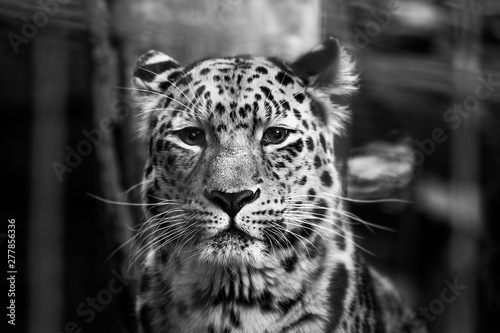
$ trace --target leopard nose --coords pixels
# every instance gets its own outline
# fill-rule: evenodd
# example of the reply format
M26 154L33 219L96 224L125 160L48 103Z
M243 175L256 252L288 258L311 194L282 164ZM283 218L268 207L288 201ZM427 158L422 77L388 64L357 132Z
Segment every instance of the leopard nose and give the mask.
M260 189L254 192L250 190L245 190L240 192L230 193L214 190L209 192L205 188L204 192L204 196L210 201L214 203L219 206L222 210L228 214L230 218L234 218L243 206L254 201L259 197L260 193Z

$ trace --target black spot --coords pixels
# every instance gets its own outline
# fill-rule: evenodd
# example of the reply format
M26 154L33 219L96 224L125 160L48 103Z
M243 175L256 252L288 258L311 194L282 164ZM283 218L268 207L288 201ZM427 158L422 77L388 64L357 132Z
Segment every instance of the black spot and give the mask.
M241 324L240 318L240 314L233 308L231 308L230 313L230 322L235 328L239 328Z
M301 223L301 225L299 229L298 236L294 233L294 234L290 233L288 238L291 238L292 245L293 244L297 243L296 242L305 238L309 238L311 234L315 231L314 226L315 226L313 220L309 219Z
M280 71L280 73L279 71L275 77L275 78L279 83L285 86L288 86L289 84L293 84L294 81L292 77L285 73Z
M150 122L150 128L153 129L155 128L158 122L158 117L154 116L152 116Z
M237 130L240 129L248 129L250 126L248 124L244 123L239 123L241 124L236 125L235 129Z
M307 121L305 120L303 120L302 123L303 127L307 130L309 129L309 126Z
M152 137L150 138L149 139L149 144L148 146L149 156L153 156L153 137Z
M273 101L274 101L274 97L273 94L272 94L270 89L264 86L261 86L260 89L264 94L266 99Z
M201 70L200 73L202 75L207 75L210 71L210 69L209 68L205 68Z
M222 103L218 102L215 107L215 111L220 115L223 115L225 112L225 108Z
M305 176L304 175L300 181L299 180L299 185L303 186L305 185L307 181L307 177Z
M302 139L300 137L298 140L292 143L277 150L278 151L283 151L287 152L289 156L294 157L296 157L298 153L302 151L303 149L304 144Z
M156 76L168 70L179 67L179 65L173 61L165 61L161 62L141 65L136 68L133 75L139 78L144 81L149 82L155 80Z
M213 78L213 80L217 82L221 80L221 77L218 75L214 75Z
M328 293L328 296L330 308L329 314L330 320L324 332L332 332L336 329L343 314L344 305L346 294L349 284L348 276L348 272L344 264L342 262L336 269L333 273L330 281L327 293Z
M220 133L227 130L227 129L226 125L222 124L218 126L216 130L216 132Z
M178 78L184 72L180 71L176 71L169 74L169 76L165 80L159 83L159 87L161 91L164 91L168 89Z
M320 178L323 185L327 187L329 187L331 186L333 182L329 172L325 170L322 174Z
M273 300L271 293L268 291L266 291L257 299L259 304L260 309L264 312L268 312L272 310L272 306Z
M187 74L177 81L176 84L177 86L190 84L191 83L193 79L191 74Z
M320 135L320 142L324 152L327 152L326 141L324 136L321 132Z
M286 101L282 101L279 103L280 105L283 109L283 110L288 111L290 110L290 106L288 102ZM295 112L296 111L298 111L294 109L294 114ZM299 112L299 116L300 117L300 114ZM299 118L299 120L301 119Z
M238 113L239 111L239 114L241 118L245 118L247 113L246 114L246 110L242 107L240 107Z
M312 213L315 218L322 219L326 217L328 205L324 199L320 199L317 204L317 207L313 209L313 211Z
M142 330L142 332L147 333L153 333L153 327L151 326L154 321L153 318L152 308L148 305L144 304L141 308L139 312L139 320Z
M295 100L299 103L303 103L303 102L305 98L305 94L301 93L296 94L294 96Z
M313 151L315 146L314 144L314 140L310 137L307 137L306 142L307 149L310 151Z
M177 71L172 72L168 75L167 79L169 82L169 84L171 84L179 78L184 72L185 71L179 70Z
M310 188L308 191L308 199L309 201L313 201L315 200L316 192L313 188Z
M255 69L256 71L257 72L263 74L268 74L268 70L264 67L260 66Z
M168 155L168 156L166 160L167 165L172 166L174 165L176 160L176 156L172 154Z
M300 112L299 110L298 112L298 110L294 108L293 110L295 117L299 120L301 120L302 116Z
M155 148L156 152L162 152L163 150L163 140L160 139L156 141Z
M280 161L281 162L277 162L275 166L278 170L279 169L286 168L286 164L284 162Z
M335 240L340 251L345 251L346 247L345 233L344 233L343 229L339 228L336 232L336 235Z
M323 124L327 124L327 112L323 104L313 99L310 104L310 109L313 115L319 119Z
M198 97L202 95L205 89L205 88L204 84L203 86L200 86L196 91L195 96Z
M317 154L314 159L314 165L316 169L318 169L322 166L322 162L319 156Z
M152 173L153 169L153 168L152 164L149 164L146 169L145 172L145 176L147 177Z
M281 263L286 272L290 273L291 272L293 271L298 260L298 257L296 253L295 252L292 256L287 258Z

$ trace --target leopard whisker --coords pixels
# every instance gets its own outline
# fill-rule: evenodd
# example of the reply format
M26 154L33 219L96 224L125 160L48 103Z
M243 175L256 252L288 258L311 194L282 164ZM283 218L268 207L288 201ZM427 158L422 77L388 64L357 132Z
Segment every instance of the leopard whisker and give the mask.
M107 199L101 197L90 193L87 193L85 194L95 199L108 204L120 205L127 206L137 206L141 207L154 206L158 204L135 203L132 203L120 201L116 201Z
M301 197L310 198L308 197L317 198L323 198L326 196L351 202L362 203L412 203L414 202L410 200L398 199L394 198L382 199L365 200L359 199L352 199L347 197L335 195L331 193L321 193L321 195L300 194L296 194L292 196L295 198L303 198Z
M159 92L149 90L145 89L136 88L126 87L117 87L115 88L127 90L136 91L154 94L168 99L175 102L184 107L188 110L194 112L196 111L179 101L174 98Z
M360 245L355 242L354 240L349 238L344 235L341 234L330 228L321 227L321 226L312 223L306 219L304 220L299 220L301 219L295 221L301 223L297 225L303 228L306 227L303 225L308 225L329 231L343 238L347 241L351 243L355 246L367 253L372 255L375 256L372 252L366 249ZM316 231L315 228L308 228L309 230ZM331 223L331 221L325 220L323 220L324 222ZM316 233L322 236L319 232Z
M155 75L155 76L159 77L164 80L170 84L176 89L188 100L189 100L188 96L173 82L171 81L166 77L161 74L156 73L143 67L139 66L140 69ZM190 108L187 108L190 110L194 112L196 111L200 111L201 110L197 110L195 105L192 103L191 103L194 107L194 109ZM190 89L193 89L190 82L187 83L190 85ZM185 75L186 73L183 69L182 73Z
M172 231L171 228L163 227L161 228L156 228L157 234L159 231L159 235L155 237L149 236L150 239L136 251L135 255L137 258L141 256L145 253L154 248L156 244L162 243L163 244L168 244L179 235L182 235L182 230L176 230ZM180 224L182 222L176 222Z
M303 247L306 251L309 256L309 251L308 246L303 242L305 241L312 245L311 246L315 247L313 243L308 239L295 232L292 230L287 230L287 232L300 241ZM299 255L298 249L296 249L290 241L285 237L281 236L282 237L287 241L290 246L297 256ZM295 226L300 227L299 223L295 222L292 218L291 220L288 224Z

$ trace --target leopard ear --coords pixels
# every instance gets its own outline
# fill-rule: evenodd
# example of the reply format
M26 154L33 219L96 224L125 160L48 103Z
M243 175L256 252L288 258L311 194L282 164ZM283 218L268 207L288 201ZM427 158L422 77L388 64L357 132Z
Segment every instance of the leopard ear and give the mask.
M184 68L175 61L174 59L163 53L158 51L150 50L150 51L142 55L136 62L133 74L133 81L134 87L143 93L164 93L176 78L182 74Z
M339 44L338 40L330 36L314 49L302 56L293 63L292 67L297 74L305 80L310 87L313 87L332 95L343 96L350 95L356 91L357 75L354 74L354 63L346 52Z
M172 58L161 52L152 50L142 55L137 61L133 73L133 98L138 107L141 111L142 119L139 125L139 131L142 136L148 136L157 117L157 110L160 108L159 103L163 98L169 98L166 94L166 92L183 72L184 68L180 65Z

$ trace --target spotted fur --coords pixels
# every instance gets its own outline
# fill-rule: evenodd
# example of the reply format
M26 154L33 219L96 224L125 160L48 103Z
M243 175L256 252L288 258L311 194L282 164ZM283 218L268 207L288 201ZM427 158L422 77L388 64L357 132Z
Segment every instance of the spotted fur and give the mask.
M342 206L339 175L335 167L334 136L340 134L348 115L344 100L356 90L353 63L335 39L327 39L320 46L289 64L274 58L243 56L202 60L185 68L163 53L151 51L139 58L134 73L136 99L142 111L142 133L149 143L149 159L146 166L143 194L147 219L139 235L144 241L140 252L147 252L137 304L139 325L142 332L202 332L213 333L260 332L275 333L309 332L421 332L389 283L366 266L355 245Z

